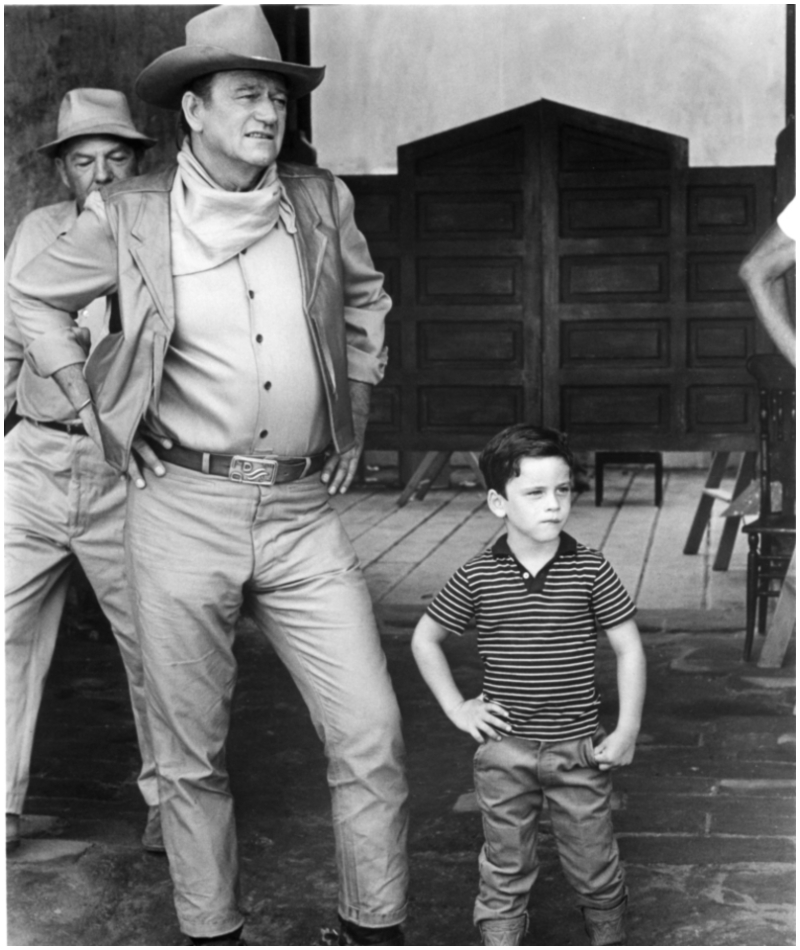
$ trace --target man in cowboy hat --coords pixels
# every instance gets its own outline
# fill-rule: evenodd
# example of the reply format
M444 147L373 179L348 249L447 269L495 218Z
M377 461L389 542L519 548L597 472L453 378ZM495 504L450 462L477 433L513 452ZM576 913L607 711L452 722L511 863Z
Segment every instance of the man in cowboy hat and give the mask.
M45 679L51 660L73 561L80 562L116 635L129 679L135 723L143 762L138 784L151 811L144 846L163 851L158 830L158 790L146 718L141 657L128 599L122 542L126 487L80 424L77 413L53 380L37 377L24 361L24 345L6 298L4 362L4 408L6 418L15 402L21 420L5 440L5 564L7 852L19 846L20 820L28 785L33 737ZM141 153L156 143L134 127L125 95L115 90L80 88L66 93L60 106L56 139L37 149L53 161L72 199L37 209L26 216L18 228L5 260L6 293L9 278L72 227L89 194L99 187L136 176ZM106 302L101 295L78 313L76 337L84 347L94 346L107 329Z
M86 212L66 239L18 276L12 303L29 344L28 357L43 376L53 375L68 395L85 426L102 438L107 458L145 490L129 492L125 543L142 645L165 836L182 932L195 944L239 944L243 919L236 901L238 846L224 753L236 672L232 643L236 620L244 606L287 666L310 710L329 762L343 945L400 945L405 915L407 807L400 716L360 566L328 496L349 488L362 449L371 389L385 370L384 319L391 305L354 221L350 191L328 171L279 163L288 99L309 93L323 80L324 69L284 62L260 7L222 6L200 14L186 24L186 45L158 57L137 79L137 93L149 103L181 111L188 132L175 168L92 195ZM103 343L85 365L68 313L101 289L118 293L124 334Z

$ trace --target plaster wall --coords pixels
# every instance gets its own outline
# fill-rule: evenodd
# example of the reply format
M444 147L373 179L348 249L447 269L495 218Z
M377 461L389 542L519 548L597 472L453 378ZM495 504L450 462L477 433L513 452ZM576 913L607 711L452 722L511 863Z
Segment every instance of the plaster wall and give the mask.
M770 165L774 162L775 138L785 123L785 6L781 4L683 4L493 5L463 6L324 5L311 7L312 63L329 66L326 80L313 97L313 136L321 164L341 173L395 173L397 146L544 98L689 138L692 166Z

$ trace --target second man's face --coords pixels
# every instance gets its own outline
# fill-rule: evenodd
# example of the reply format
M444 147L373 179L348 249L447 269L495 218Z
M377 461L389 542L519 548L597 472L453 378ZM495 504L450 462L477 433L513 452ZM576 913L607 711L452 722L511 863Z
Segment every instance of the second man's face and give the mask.
M79 210L83 209L87 196L101 186L128 179L138 174L138 164L136 152L126 141L109 136L86 136L70 140L66 145L60 157L56 159L56 165L62 180L72 193L77 203Z
M245 174L265 168L275 163L281 148L286 128L288 98L283 80L277 75L251 70L234 70L217 73L214 77L211 94L208 102L198 101L192 117L198 124L203 146L217 167L226 166L233 173Z

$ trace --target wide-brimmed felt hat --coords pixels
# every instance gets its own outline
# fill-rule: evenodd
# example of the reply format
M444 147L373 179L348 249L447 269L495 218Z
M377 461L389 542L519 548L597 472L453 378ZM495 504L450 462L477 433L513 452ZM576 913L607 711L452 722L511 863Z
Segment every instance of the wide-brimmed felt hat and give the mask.
M203 12L186 23L186 45L164 53L142 71L135 84L137 95L147 103L179 111L183 92L191 82L202 75L227 70L246 69L273 72L284 77L289 95L295 98L308 94L322 82L326 67L312 67L283 61L278 44L260 7L225 5Z
M107 135L129 141L143 148L151 148L157 141L139 132L134 125L127 100L124 94L116 90L92 88L77 88L66 93L60 105L57 126L57 138L36 149L53 158L64 142L77 137Z

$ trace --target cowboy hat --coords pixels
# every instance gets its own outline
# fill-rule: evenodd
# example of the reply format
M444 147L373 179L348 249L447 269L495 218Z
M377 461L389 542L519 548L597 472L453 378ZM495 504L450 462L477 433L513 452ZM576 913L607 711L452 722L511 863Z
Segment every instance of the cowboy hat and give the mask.
M322 82L326 67L314 67L284 62L274 35L260 7L223 5L204 12L189 20L186 25L186 45L164 53L142 71L135 84L137 95L147 103L179 111L183 94L188 84L200 76L219 71L245 69L273 72L285 77L289 94L296 98L308 94Z
M142 134L134 126L126 97L123 93L115 90L92 88L80 88L67 91L60 104L57 126L57 138L35 149L53 158L63 143L77 137L106 135L129 141L143 148L149 148L156 144L156 140Z

